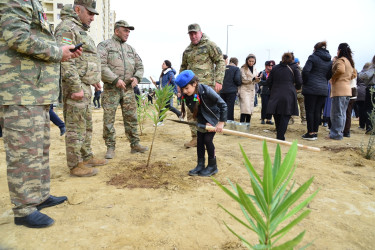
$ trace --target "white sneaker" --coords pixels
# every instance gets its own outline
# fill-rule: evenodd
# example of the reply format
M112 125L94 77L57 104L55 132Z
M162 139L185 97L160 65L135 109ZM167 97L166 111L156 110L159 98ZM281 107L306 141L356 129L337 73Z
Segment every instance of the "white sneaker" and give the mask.
M156 126L158 126L159 127L164 125L164 123L162 122L158 122ZM155 127L155 124L152 125Z

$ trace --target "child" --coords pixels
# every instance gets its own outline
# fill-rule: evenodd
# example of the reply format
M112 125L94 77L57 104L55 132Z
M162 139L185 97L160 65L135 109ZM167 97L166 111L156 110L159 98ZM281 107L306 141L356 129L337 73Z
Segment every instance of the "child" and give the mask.
M198 165L193 169L189 171L189 175L194 176L210 176L215 174L218 172L215 154L215 147L213 143L213 139L216 132L221 132L227 119L227 106L223 99L211 88L208 86L198 83L198 79L191 70L185 70L178 75L175 81L178 86L180 87L183 94L181 98L182 102L181 113L182 111L182 117L185 117L185 104L193 114L194 119L196 119L198 124L205 124L215 126L215 132L209 132L207 130L197 127L197 151ZM208 157L208 164L205 169L205 148L207 149Z

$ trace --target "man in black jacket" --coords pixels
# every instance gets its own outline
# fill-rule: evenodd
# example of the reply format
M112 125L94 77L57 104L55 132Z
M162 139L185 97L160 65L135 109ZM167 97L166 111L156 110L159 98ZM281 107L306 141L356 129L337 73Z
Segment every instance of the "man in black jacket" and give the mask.
M238 87L241 85L241 75L240 70L237 66L238 64L238 59L234 57L233 57L231 58L230 59L230 63L226 66L222 90L220 91L220 95L222 99L226 102L228 108L227 119L228 120L234 120L234 108L237 92Z

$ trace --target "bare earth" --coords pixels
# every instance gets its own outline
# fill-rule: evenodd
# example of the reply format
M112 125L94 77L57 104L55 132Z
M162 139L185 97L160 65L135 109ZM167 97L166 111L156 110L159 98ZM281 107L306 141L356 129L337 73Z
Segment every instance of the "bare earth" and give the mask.
M190 133L187 126L167 121L164 126L158 128L152 156L152 166L146 169L145 165L148 154L130 154L130 147L125 135L119 109L117 115L117 142L116 157L105 166L100 167L99 175L89 178L71 178L66 163L64 137L60 137L58 128L51 124L51 149L50 153L51 179L51 194L68 196L69 202L42 211L56 220L54 226L44 229L32 229L14 225L7 185L5 155L3 143L0 144L0 249L243 249L241 243L225 227L223 221L227 222L234 230L255 244L257 236L246 230L218 207L218 202L236 214L242 216L238 205L208 178L187 176L188 170L194 168L196 163L196 148L184 149L183 145L189 138ZM312 176L316 177L307 195L320 188L320 192L309 205L313 212L292 231L290 237L295 237L300 231L307 230L301 246L313 241L311 249L374 249L375 241L375 161L366 160L360 154L360 143L368 141L369 136L358 129L358 121L353 121L351 138L345 138L341 141L325 140L328 131L320 126L319 139L313 142L302 140L301 136L307 128L296 117L296 124L289 126L286 136L288 142L298 138L299 143L321 148L321 152L299 150L296 161L298 165L294 178L299 186ZM239 144L243 146L250 160L259 172L263 168L262 141L217 134L215 140L219 171L215 177L221 182L228 185L227 178L243 187L250 193L249 177L242 161ZM102 110L93 110L94 136L92 142L94 153L99 157L104 157L106 149L102 137ZM273 126L260 124L260 107L252 117L251 133L276 138ZM154 127L148 119L141 141L143 145L150 146ZM275 144L268 143L272 158L275 151ZM290 147L281 146L283 156ZM174 113L169 113L167 117L175 119ZM57 113L62 117L61 109L56 109ZM238 105L235 116L239 117Z

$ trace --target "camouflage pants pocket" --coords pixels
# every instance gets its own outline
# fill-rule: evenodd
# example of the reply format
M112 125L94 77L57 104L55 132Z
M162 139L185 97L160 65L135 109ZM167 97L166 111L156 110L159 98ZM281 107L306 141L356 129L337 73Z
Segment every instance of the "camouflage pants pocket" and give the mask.
M4 144L6 152L7 170L7 174L8 184L11 201L15 206L13 210L16 217L22 217L28 215L36 210L35 206L49 197L50 183L49 155L50 139L50 130L49 105L29 106L12 105L10 106L0 106L0 116L2 116Z

